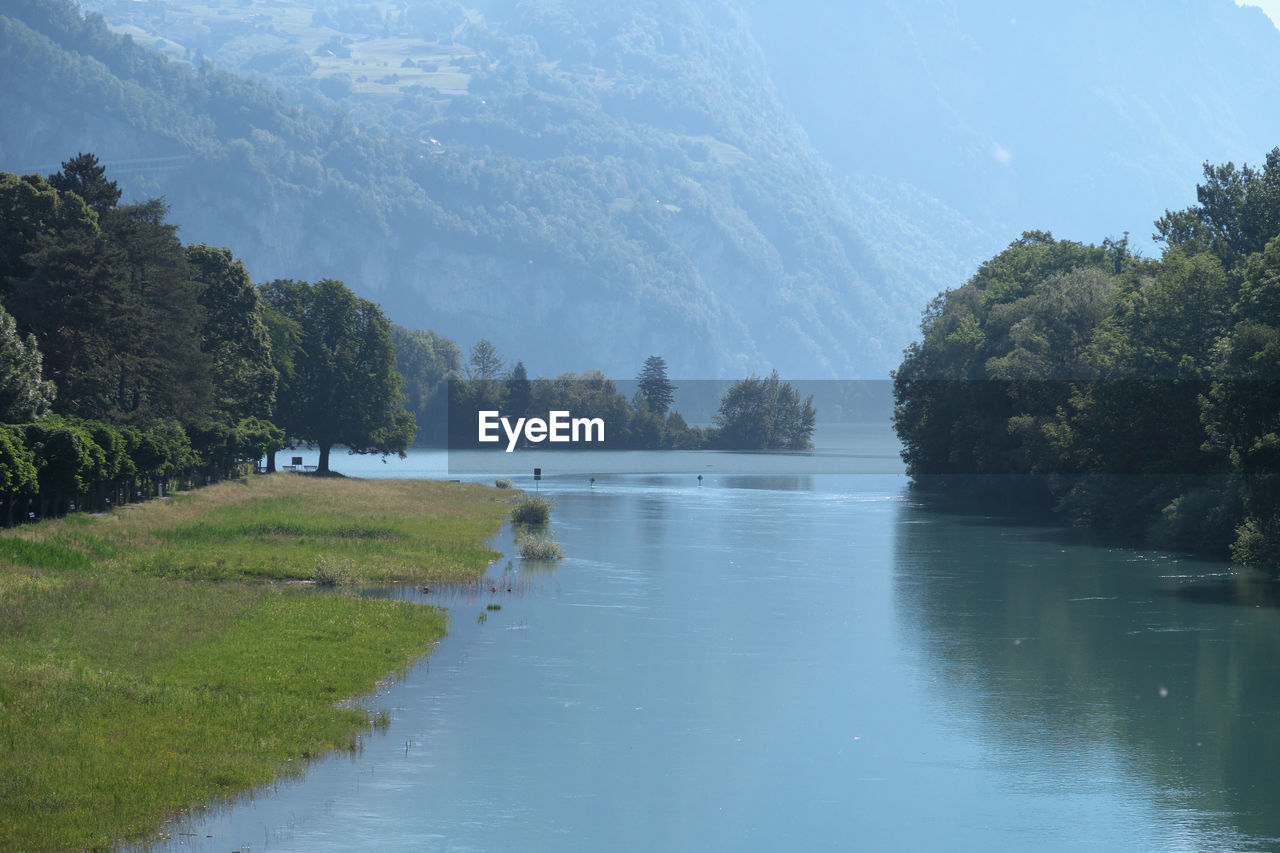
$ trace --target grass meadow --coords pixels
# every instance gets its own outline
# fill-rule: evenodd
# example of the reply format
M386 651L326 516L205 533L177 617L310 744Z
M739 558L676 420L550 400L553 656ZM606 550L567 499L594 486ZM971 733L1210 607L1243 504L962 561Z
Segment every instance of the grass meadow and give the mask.
M419 481L368 481L280 474L227 483L98 516L76 515L0 533L0 839L16 850L105 849L152 834L165 816L302 770L307 759L333 749L355 750L372 723L369 712L342 701L367 693L421 656L446 630L446 617L439 610L402 602L317 591L311 584L285 583L312 578L320 564L342 563L354 583L467 581L477 578L498 554L484 547L510 510L495 488Z

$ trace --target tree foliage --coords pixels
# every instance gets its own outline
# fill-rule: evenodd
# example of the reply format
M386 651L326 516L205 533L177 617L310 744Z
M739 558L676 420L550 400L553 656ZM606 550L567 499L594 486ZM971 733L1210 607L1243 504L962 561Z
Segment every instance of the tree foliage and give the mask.
M412 415L403 409L389 326L379 310L335 282L278 288L299 298L270 307L264 305L243 264L227 249L201 245L183 246L161 200L119 205L119 192L92 155L81 154L48 179L0 173L0 420L14 424L0 429L0 495L8 524L29 500L23 519L81 509L102 510L175 487L202 484L242 474L248 465L285 444L286 432L271 419L297 415L291 407L306 401L325 412L325 423L315 431L303 425L291 435L343 442L360 451L398 452L413 437ZM283 408L275 401L278 381L290 393ZM444 354L452 344L440 338L436 345Z
M1000 474L1043 474L1031 491L1082 522L1129 536L1146 536L1162 544L1232 554L1244 563L1280 568L1280 151L1275 149L1262 168L1207 165L1195 207L1167 213L1155 225L1165 248L1158 261L1134 258L1120 241L1093 248L1028 234L981 268L972 281L937 298L925 313L921 341L909 347L894 377L895 419L909 470L916 478Z
M405 380L406 407L414 414L419 431L416 443L442 444L446 440L448 397L448 382L461 376L460 350L456 343L429 330L408 329L392 324L392 334L396 357L396 370Z
M267 304L299 325L300 337L292 372L279 397L278 415L280 424L290 438L320 447L319 472L328 473L330 448L339 443L355 453L403 454L417 433L413 415L404 408L403 381L395 369L395 358L390 325L377 305L355 296L343 283L328 279L312 284L281 279L264 286L262 293Z
M269 417L279 374L272 362L271 343L258 294L243 264L233 256L231 250L199 244L188 246L186 250L188 264L199 289L198 301L204 312L201 341L201 350L209 360L213 383L213 409L230 420Z
M18 334L15 319L0 307L0 423L22 423L37 420L47 414L56 392L53 383L42 378L42 358L33 334L24 338Z
M675 386L668 380L666 362L661 356L653 355L647 358L637 379L639 390L650 410L659 417L665 417L674 399Z
M78 196L92 209L100 214L115 207L121 198L122 192L115 181L107 180L104 167L93 154L81 153L75 157L63 162L61 171L50 176L49 184L59 191L73 193Z
M811 437L815 427L816 413L812 405L812 395L802 401L790 384L781 381L776 370L767 378L750 377L734 384L722 398L715 420L718 433L715 445L737 449L764 450L806 450L812 447Z

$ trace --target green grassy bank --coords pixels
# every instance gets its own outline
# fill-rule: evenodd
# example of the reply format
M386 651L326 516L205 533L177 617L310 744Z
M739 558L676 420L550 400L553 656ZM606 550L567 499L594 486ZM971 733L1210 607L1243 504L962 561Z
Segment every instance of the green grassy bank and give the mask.
M354 749L371 722L367 711L340 706L341 700L365 693L424 653L445 631L445 616L434 609L398 602L319 593L310 587L277 581L309 578L320 561L339 561L370 581L441 582L474 579L496 555L482 544L499 529L508 508L497 491L479 485L313 478L285 474L233 482L100 516L73 516L0 534L0 838L8 850L109 849L121 840L146 838L166 815L301 769L306 759L332 749Z

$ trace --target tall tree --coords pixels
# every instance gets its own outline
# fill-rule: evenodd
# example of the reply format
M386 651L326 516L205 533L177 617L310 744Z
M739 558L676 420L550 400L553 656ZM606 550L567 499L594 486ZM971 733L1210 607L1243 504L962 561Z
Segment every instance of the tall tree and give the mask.
M528 413L531 402L532 386L523 362L518 360L506 382L505 410L512 417L523 417Z
M448 407L447 382L459 377L461 368L460 351L456 343L429 330L408 329L392 324L392 331L396 357L396 369L404 378L408 409L414 413L419 429L418 441L441 442L446 438L446 419Z
M204 310L201 349L209 357L213 374L213 403L215 412L229 423L252 417L269 418L279 374L272 364L270 340L257 290L253 286L244 265L234 257L229 249L197 244L186 247L186 255L193 277L199 286L198 302Z
M111 334L113 346L111 355L114 385L113 411L84 414L114 422L143 424L172 417L184 422L205 416L211 409L213 390L209 357L201 350L204 313L199 303L199 284L193 280L184 248L176 235L176 226L166 222L167 205L155 198L144 203L115 208L101 215L102 228L110 243L110 267L123 301L108 306L104 321Z
M661 356L653 355L645 360L642 370L637 378L640 393L647 402L651 412L660 417L665 416L673 401L676 388L668 379L666 362Z
M122 335L112 324L127 296L112 263L109 242L99 227L98 218L77 195L58 191L40 177L0 174L0 275L5 308L14 316L19 334L34 335L43 358L43 375L58 387L57 408L62 412L98 416L110 410L113 391L113 352L120 346Z
M0 291L7 301L16 284L29 276L33 265L30 254L45 244L72 241L89 242L97 239L100 235L95 215L78 196L65 196L42 178L34 175L18 176L11 173L0 173Z
M61 171L49 176L49 183L55 188L64 192L72 192L79 196L90 208L100 213L115 207L122 194L116 182L107 180L105 176L105 167L100 165L95 155L88 153L80 153L75 157L63 162Z
M1250 255L1262 251L1268 242L1280 233L1280 148L1275 148L1267 154L1263 167L1256 168L1246 164L1238 168L1232 162L1217 166L1204 163L1204 182L1196 187L1199 204L1180 211L1169 211L1156 222L1156 232L1153 238L1190 255L1206 251L1212 252L1229 270L1240 264Z
M413 415L404 408L403 380L395 370L395 358L390 325L377 305L355 296L342 282L325 279L313 285L294 281L276 281L264 287L263 297L270 306L299 324L301 335L291 378L280 396L281 425L291 437L320 447L319 472L328 474L331 447L340 443L355 453L403 454L413 439L416 430Z
M269 443L265 450L268 473L276 472L275 453L284 447L289 434L286 416L293 408L295 365L301 349L302 331L298 322L270 305L264 297L262 302L263 308L263 318L270 341L273 366L278 372L275 399L272 409L271 421L283 427L278 442ZM286 293L290 284L294 283L281 280L272 285L278 293Z
M496 346L486 339L481 339L474 344L468 359L467 379L474 381L492 380L499 377L503 369L504 364Z
M42 360L34 335L29 335L24 339L17 331L14 318L0 308L0 423L27 423L37 420L47 414L55 393L54 384L42 378Z

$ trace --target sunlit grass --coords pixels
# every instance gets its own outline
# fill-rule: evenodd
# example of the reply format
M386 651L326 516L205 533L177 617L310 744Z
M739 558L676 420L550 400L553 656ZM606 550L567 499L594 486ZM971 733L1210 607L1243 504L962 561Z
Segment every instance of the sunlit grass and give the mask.
M506 512L487 486L408 480L367 480L279 476L229 482L159 502L125 508L107 516L77 516L24 527L0 537L0 565L42 569L85 570L96 567L173 577L216 579L238 578L309 579L319 557L346 558L355 563L359 580L445 582L467 580L497 555L482 544Z
M166 815L267 781L330 749L355 749L370 724L369 713L339 701L362 694L424 653L445 629L443 613L402 602L320 592L309 586L256 582L255 578L309 578L319 565L339 565L359 578L474 580L496 555L481 544L496 531L509 507L486 487L404 481L332 480L281 475L219 486L106 515L30 525L0 536L0 837L16 850L110 849L120 839L146 837Z

